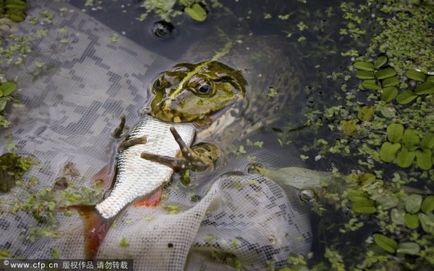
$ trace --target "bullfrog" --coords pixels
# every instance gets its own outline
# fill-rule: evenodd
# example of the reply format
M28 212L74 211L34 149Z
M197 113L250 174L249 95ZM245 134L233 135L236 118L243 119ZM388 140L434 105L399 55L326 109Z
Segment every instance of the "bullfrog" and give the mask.
M119 212L133 201L141 197L149 197L160 189L165 183L169 182L174 171L190 169L195 170L204 170L212 166L217 158L218 151L215 145L203 142L193 145L197 125L202 126L210 124L213 115L225 110L244 98L246 82L239 71L212 59L195 64L179 64L164 72L151 84L153 95L151 102L151 110L148 114L144 114L142 118L128 134L121 144L117 158L115 179L113 188L108 196L95 206L75 206L85 218L86 256L92 259L96 254L97 250L113 220ZM121 126L115 130L122 131L125 121L121 121Z

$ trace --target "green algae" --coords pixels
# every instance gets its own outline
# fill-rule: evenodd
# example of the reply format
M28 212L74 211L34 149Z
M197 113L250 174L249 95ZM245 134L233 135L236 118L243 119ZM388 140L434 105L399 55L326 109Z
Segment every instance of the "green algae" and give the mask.
M0 156L0 192L8 192L15 186L17 182L22 181L24 174L28 172L31 167L32 163L32 159L29 157L21 156L13 152L8 152L10 153L5 153Z

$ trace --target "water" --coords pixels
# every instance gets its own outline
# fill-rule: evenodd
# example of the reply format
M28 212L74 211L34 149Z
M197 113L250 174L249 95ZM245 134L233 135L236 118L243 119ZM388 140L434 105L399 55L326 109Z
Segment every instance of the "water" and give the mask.
M184 14L173 18L168 28L156 14L149 14L143 22L136 20L144 11L140 1L103 1L102 9L85 6L85 1L68 1L79 9L74 12L87 14L107 27L72 16L56 22L60 26L74 26L68 36L69 43L62 45L60 35L54 31L47 41L38 45L44 49L31 58L47 62L41 76L23 77L23 108L11 108L11 119L16 123L11 130L19 150L42 159L42 164L31 172L41 180L41 187L51 184L62 172L63 165L72 160L83 176L81 186L91 186L93 175L106 166L113 167L117 142L108 136L116 127L121 114L126 114L129 127L135 124L153 96L149 86L160 73L181 62L197 63L211 58L231 41L232 51L218 60L242 71L248 83L248 99L250 104L235 127L222 135L199 133L198 139L217 143L225 153L219 173L232 166L238 170L248 165L247 155L258 155L267 166L278 167L296 166L328 171L335 165L345 174L358 167L358 157L343 157L339 154L327 156L327 159L311 159L318 154L316 148L304 150L319 138L340 139L325 127L317 129L305 125L308 112L329 106L346 97L340 83L328 78L331 73L345 71L351 60L340 55L351 48L364 48L368 41L362 38L356 42L338 33L342 25L338 1L277 1L257 0L221 1L224 8L210 8L207 20L202 23L195 22ZM311 262L321 262L326 247L334 243L338 249L363 242L378 226L369 221L364 229L356 234L340 234L335 230L347 222L347 213L330 211L335 207L329 203L327 217L309 216L313 231L305 230L303 239L313 241ZM192 175L192 185L188 187L179 184L179 175L168 189L168 202L192 207L187 199L201 199L206 197L215 177L207 172ZM121 227L102 251L108 255L117 249L117 234L135 232L127 222L136 211L132 208L120 221ZM29 257L46 256L53 241L44 241L41 252L35 254L35 245L12 246L14 255ZM207 250L225 246L229 240L207 247L212 240L204 229L201 234L210 240L195 240L199 251L196 260L206 256ZM244 247L262 252L269 261L279 253L270 253L276 242L270 237L270 246L260 246L244 240ZM80 251L79 241L59 245L64 253ZM76 228L75 238L79 238L80 222L62 217L62 223L71 223ZM247 185L253 194L265 190L262 182ZM296 193L288 193L294 210L299 210ZM151 217L162 210L139 212L138 217ZM236 206L237 201L231 198L232 194L222 194L221 198ZM233 260L231 255L211 255L223 261ZM207 222L211 225L223 217L223 211ZM250 258L244 252L236 255L247 262ZM386 173L392 175L395 168L385 167ZM28 216L24 216L26 227L32 223ZM299 207L303 216L307 214L305 207ZM283 266L285 261L279 258L278 266ZM273 190L279 201L280 191ZM345 83L357 85L353 79ZM243 195L254 202L255 197ZM226 204L219 202L216 209ZM160 27L160 36L154 35ZM13 231L12 238L20 235ZM309 155L310 159L304 159L302 155ZM250 212L240 212L241 217ZM350 114L354 108L348 108ZM371 103L365 99L364 104Z

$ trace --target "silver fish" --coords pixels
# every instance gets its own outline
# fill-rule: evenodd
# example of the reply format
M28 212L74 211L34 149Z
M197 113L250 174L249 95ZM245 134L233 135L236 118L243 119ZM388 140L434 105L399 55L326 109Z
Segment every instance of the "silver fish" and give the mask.
M114 187L109 196L95 206L97 210L106 220L116 215L127 205L137 198L148 195L169 181L173 173L173 169L160 163L151 161L141 158L141 153L146 152L152 154L174 157L180 152L180 148L170 131L170 127L174 127L187 145L190 146L193 142L195 134L195 129L192 123L166 123L158 120L146 114L141 121L135 126L129 135L129 138L138 138L146 136L147 140L145 144L134 145L120 152L117 158L117 173Z

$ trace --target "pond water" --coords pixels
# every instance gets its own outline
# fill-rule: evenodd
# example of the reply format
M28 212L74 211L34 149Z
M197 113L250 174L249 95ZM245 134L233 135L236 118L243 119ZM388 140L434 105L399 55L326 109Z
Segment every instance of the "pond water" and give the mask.
M172 7L180 13L164 23L162 14L150 13L144 18L143 1L44 1L31 2L26 21L15 32L28 37L31 51L25 53L24 66L4 62L0 66L0 73L18 82L20 105L7 107L11 127L1 131L3 153L11 149L7 142L14 141L16 153L28 155L38 161L26 175L35 178L9 193L0 194L2 205L0 226L5 232L0 239L0 248L12 258L49 259L83 259L90 245L83 230L83 222L75 210L60 208L72 205L95 205L110 191L120 139L112 137L122 115L126 115L126 126L133 127L151 108L155 80L174 73L166 72L179 63L196 64L211 58L239 71L247 83L245 98L226 112L214 115L211 125L198 123L196 141L215 144L221 151L214 170L190 173L188 185L183 174L175 174L171 183L165 186L161 202L155 207L144 207L143 201L136 201L120 213L107 231L101 228L94 242L97 257L103 259L134 259L134 270L203 270L287 270L288 266L304 270L304 259L312 265L328 261L335 270L343 261L351 266L351 257L365 252L365 246L382 243L370 236L376 232L384 233L382 217L386 217L390 208L375 210L374 197L379 207L382 195L371 192L386 190L386 186L357 189L353 183L368 183L377 177L399 179L403 170L390 164L374 163L371 157L363 164L368 148L359 149L365 142L380 147L382 143L368 136L369 131L379 131L389 124L381 120L372 125L359 115L357 126L361 136L355 136L350 122L361 107L382 109L367 94L345 91L358 86L358 80L348 75L352 59L343 55L351 49L363 50L371 43L365 36L356 40L342 34L343 16L339 1L220 0L220 7L206 6L206 20L199 23L187 15L179 3ZM433 171L422 171L415 167L407 176L415 185L404 188L426 200L425 210L429 210L427 196L432 194ZM356 219L358 212L346 197L350 190L363 202L362 218ZM428 103L419 111L428 116L421 129L428 134L433 132L429 122L433 107ZM363 30L376 34L377 27L371 23ZM409 203L401 202L393 205L397 212ZM340 172L340 177L332 178L330 171ZM399 190L406 182L391 185ZM416 245L428 249L432 239L428 243ZM173 1L154 1L168 6ZM319 188L324 182L330 182L327 189ZM336 251L347 257L342 261ZM406 126L418 121L414 117Z

